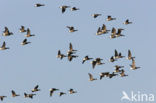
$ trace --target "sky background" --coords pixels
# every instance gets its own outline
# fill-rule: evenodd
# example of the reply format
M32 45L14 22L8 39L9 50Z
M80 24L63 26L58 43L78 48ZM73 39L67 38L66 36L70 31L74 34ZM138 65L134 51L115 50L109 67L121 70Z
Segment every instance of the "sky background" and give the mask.
M105 103L123 103L120 99L122 96L122 91L126 91L127 93L140 91L142 93L151 93L156 95L156 84L155 79L156 67L155 63L156 53L155 42L156 35L155 35L156 1L154 0L0 0L0 29L1 35L6 25L14 35L7 37L0 36L0 45L2 45L3 41L6 41L6 45L11 49L3 51L0 51L0 65L1 63L0 72L0 95L4 95L9 96L2 102L7 103L44 103L42 102L51 103L93 103L98 102ZM91 82L89 81L88 73L92 73L94 77L99 79L99 73L102 72L113 71L116 64L125 66L125 70L128 77L121 78L120 75L111 79L107 78ZM127 57L128 49L131 49L132 55L136 57L136 65L142 67L136 71L130 70L131 61L124 58L112 63L109 62L109 58L113 55L115 49ZM110 33L100 36L96 36L96 30L104 23L110 31L113 27L118 28L122 28L126 29L122 33L126 36L115 39L109 39ZM79 57L70 62L65 57L62 61L56 58L58 49L65 55L69 47L70 41L73 45L74 49L78 50L77 54ZM93 70L89 60L83 66L81 63L84 56L87 55L94 58L98 57L103 58L104 65L98 66ZM20 33L19 29L22 24L27 28L30 28L32 34L37 36L28 38L28 41L32 42L31 44L23 46L19 44L23 41L25 33ZM58 92L54 93L53 97L49 97L49 88L57 88L64 92L72 88L79 93L71 95L68 94L61 97L58 96ZM33 100L24 98L23 92L31 93L31 89L38 84L41 91L36 93ZM75 6L81 9L78 11L71 11L68 8L63 15L59 6L63 5ZM70 34L65 26L74 26L78 31ZM11 90L14 90L22 96L15 98L11 98ZM127 18L134 23L130 25L124 25L123 23ZM109 22L106 19L109 14L117 19ZM90 14L99 13L103 15L95 19ZM33 6L37 3L45 4L45 6L38 8Z

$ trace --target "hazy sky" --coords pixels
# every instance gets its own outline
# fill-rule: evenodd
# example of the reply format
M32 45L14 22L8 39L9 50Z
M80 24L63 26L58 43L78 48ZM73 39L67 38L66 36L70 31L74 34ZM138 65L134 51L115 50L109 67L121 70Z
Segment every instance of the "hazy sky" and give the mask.
M155 77L156 69L155 60L156 56L155 41L156 36L155 32L156 4L156 0L0 0L0 32L4 31L4 27L7 26L14 35L7 37L0 36L0 45L2 45L3 41L6 41L6 45L11 49L3 51L0 51L0 65L1 63L0 72L0 95L6 95L9 97L4 100L4 103L46 103L93 103L97 102L104 103L125 103L120 100L122 96L122 91L129 93L132 91L136 92L147 93L147 94L151 93L156 95L156 88ZM116 64L125 66L125 70L128 77L121 78L120 75L111 79L105 78L96 81L90 82L88 77L88 73L92 73L95 77L99 79L99 73L108 71L112 72ZM120 59L112 64L108 60L113 55L115 49L127 57L128 48L136 58L136 65L142 67L139 69L134 71L130 70L131 61L126 60L126 58ZM97 30L102 24L106 25L108 29L112 30L112 27L125 29L122 33L126 36L119 38L113 40L109 38L110 34L99 36L95 35ZM59 49L65 55L69 47L70 41L73 45L74 49L78 50L77 54L79 57L70 62L65 57L63 60L59 60L56 56ZM87 55L94 58L98 57L103 58L104 65L98 66L93 70L89 60L83 66L81 63L84 56ZM20 33L19 29L22 24L27 28L30 28L31 32L37 36L29 38L27 40L33 43L23 46L19 44L23 41L25 33ZM49 89L54 87L66 92L71 88L75 89L79 93L71 95L68 94L61 97L58 96L58 92L54 93L54 97L49 97ZM37 93L33 100L24 98L23 92L31 93L31 89L38 84L41 91ZM63 5L75 6L81 9L78 11L71 11L68 8L63 15L59 6ZM78 31L74 33L69 33L66 26L74 26ZM11 90L13 89L22 96L15 98L11 98ZM111 15L117 19L111 22L106 21L107 15ZM127 19L128 19L134 23L126 26L122 23ZM90 15L94 13L101 13L102 15L95 19ZM45 6L38 8L34 7L35 3L45 4Z

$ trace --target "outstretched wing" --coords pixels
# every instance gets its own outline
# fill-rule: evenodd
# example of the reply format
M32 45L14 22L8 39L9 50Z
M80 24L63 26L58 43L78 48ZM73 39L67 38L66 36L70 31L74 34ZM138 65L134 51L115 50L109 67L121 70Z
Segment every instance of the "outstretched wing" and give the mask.
M71 50L72 52L73 48L73 47L71 43L69 45L69 50Z
M131 56L131 52L132 51L128 50L128 58L131 58L132 54Z
M116 49L115 50L115 57L119 56L118 55L118 53Z
M38 89L39 85L37 85L33 88L35 89Z
M5 47L6 44L4 40L2 47L2 48L6 48Z
M88 73L90 80L94 78L93 77L92 74Z

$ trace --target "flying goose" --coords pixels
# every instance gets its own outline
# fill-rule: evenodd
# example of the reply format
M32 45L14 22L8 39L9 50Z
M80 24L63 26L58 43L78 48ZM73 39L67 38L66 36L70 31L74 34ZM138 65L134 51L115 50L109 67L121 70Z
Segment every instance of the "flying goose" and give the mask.
M64 92L59 92L59 96L62 97L60 96L67 94Z
M18 94L16 94L14 90L10 91L12 92L12 97L21 96Z
M78 92L73 90L74 89L70 89L68 90L70 94L73 94Z
M37 85L30 91L35 92L39 91L41 90L37 88L39 88L39 85Z
M104 77L108 77L109 76L109 72L103 72L101 73L100 74L100 80Z
M113 27L111 31L111 35L110 38L116 38L116 29Z
M32 42L27 42L27 39L24 39L21 44L21 45L25 45L30 43Z
M26 32L24 25L23 27L22 25L19 31L22 32L20 33Z
M9 31L9 30L6 26L5 29L3 32L2 36L8 36L13 35L13 33Z
M128 58L126 59L131 60L133 58L134 58L136 57L132 57L131 51L129 49L128 51Z
M72 6L71 11L75 11L79 10L79 8L73 7Z
M73 58L77 58L79 56L76 55L68 54L68 60L71 61L72 61Z
M109 16L107 16L107 21L116 20L116 18L112 18L109 14Z
M93 78L93 75L90 73L88 73L89 77L89 81L93 81L98 79L97 78Z
M128 18L124 23L125 25L132 24L132 23L131 21L130 23Z
M65 9L71 7L69 6L64 5L62 6L58 7L62 9L62 13L63 13L67 10Z
M100 27L99 27L96 33L96 35L101 35L102 33L102 31Z
M98 18L96 17L103 15L101 14L93 14L90 16L93 16L94 18Z
M7 97L8 96L0 96L0 100L3 101L3 99Z
M31 37L36 35L32 34L31 33L31 32L29 28L27 28L27 35L26 33L25 37Z
M5 50L10 48L8 47L6 47L6 45L5 40L0 48L0 50Z
M122 58L126 56L122 56L121 51L118 56L120 58Z
M34 7L39 7L44 6L46 5L38 3L34 5L36 6Z
M103 63L100 61L104 59L98 58L97 58L91 62L92 66L93 70L94 69L96 65L101 65L106 63Z
M100 61L104 59L98 58L95 59L97 65L101 65L106 63L103 63Z
M115 60L113 56L112 56L109 61L112 62L116 61L116 58Z
M114 72L116 73L121 72L120 68L124 68L124 66L115 65L115 71Z
M125 30L120 28L119 28L116 34L116 37L124 36L126 35L121 34L122 30Z
M119 74L116 74L113 72L107 76L109 76L109 78L111 78L118 75Z
M140 68L141 67L136 67L134 58L132 58L132 65L130 65L132 70L135 70Z
M52 96L54 92L54 91L58 91L60 89L53 88L49 89L50 92L50 96Z
M69 33L70 31L71 33L79 30L75 30L73 26L65 26L69 29Z
M57 58L60 58L61 60L65 57L68 57L65 55L60 53L62 52L59 50L58 51Z
M24 93L24 97L26 98L30 98L33 99L33 96L37 94L30 94Z
M122 68L120 75L122 77L129 76L127 75L126 75L124 70Z
M107 32L111 31L106 29L106 25L104 23L101 29L101 33L104 34L109 33Z
M122 56L121 51L119 54L115 48L115 52L114 59L117 59L125 57L126 56Z
M85 56L83 59L82 63L83 65L85 61L93 59L94 58L89 58L89 56Z

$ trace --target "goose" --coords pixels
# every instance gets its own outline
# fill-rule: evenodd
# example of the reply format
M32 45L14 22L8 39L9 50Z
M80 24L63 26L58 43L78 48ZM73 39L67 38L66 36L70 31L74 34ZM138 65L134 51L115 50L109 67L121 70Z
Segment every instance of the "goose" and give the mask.
M58 51L57 58L60 58L61 60L65 57L68 57L65 55L60 53L62 52L59 50Z
M104 77L108 77L109 76L109 72L103 72L101 73L100 74L100 80Z
M114 59L117 59L125 57L124 55L123 57L120 51L119 54L115 48L115 52Z
M129 76L127 75L126 75L124 70L122 68L120 75L122 77Z
M22 33L26 32L24 25L23 27L22 25L19 31Z
M129 69L135 70L140 68L141 67L136 67L134 58L132 58L132 65L129 65L132 67Z
M10 48L8 47L6 47L6 45L5 40L0 48L0 50L5 50Z
M94 69L96 65L101 65L106 63L103 63L100 61L104 59L98 58L97 58L91 62L92 66L93 70Z
M65 26L69 29L69 33L70 31L71 33L79 30L75 30L73 26Z
M100 27L99 27L96 33L96 35L101 35L102 33L102 31Z
M120 68L124 68L124 66L115 65L114 68L115 66L115 71L114 72L116 73L121 72Z
M132 24L132 23L131 21L130 23L128 18L124 23L125 25Z
M25 45L30 43L32 42L27 42L27 39L24 39L21 44L21 45Z
M31 33L31 32L29 28L27 28L27 35L26 33L25 37L31 37L36 35L32 34Z
M30 98L33 99L33 96L37 94L30 94L24 93L24 97L26 98Z
M39 91L41 90L37 88L39 88L39 85L37 85L30 91L35 92Z
M79 10L79 8L73 7L72 6L71 11L75 11Z
M68 53L68 60L71 61L72 61L73 58L77 58L79 56L75 55L69 55Z
M109 33L107 32L111 31L106 29L106 25L104 23L101 29L101 33L104 34Z
M50 92L50 96L52 96L54 92L54 91L58 91L60 89L53 88L49 89Z
M113 56L112 56L109 61L111 62L115 62L116 60L116 58L115 60Z
M70 6L63 5L63 6L58 7L62 9L62 13L64 13L66 10L66 8L70 8Z
M3 101L3 99L7 97L8 96L0 96L0 100Z
M100 61L104 59L98 58L97 58L94 60L98 63L102 62Z
M106 19L107 21L116 20L116 18L112 18L110 15L106 17L108 18Z
M12 97L20 96L18 93L17 95L13 89L11 92L12 93Z
M2 36L8 36L13 35L13 33L9 31L9 30L6 26L5 29L3 32Z
M93 81L98 79L97 78L93 78L93 75L90 73L88 73L89 77L89 81Z
M93 14L90 16L93 16L94 18L98 18L96 17L103 15L101 14Z
M78 92L73 90L74 89L70 89L68 90L70 94L73 94Z
M44 6L46 5L38 3L34 5L36 6L34 7L39 7Z
M59 96L62 97L60 96L67 94L64 92L59 92Z
M111 35L110 38L116 38L116 29L113 27L111 31Z
M118 56L120 58L124 58L126 56L122 56L121 51Z
M82 63L83 65L85 61L93 59L94 58L89 58L89 56L88 55L84 57Z
M110 73L108 77L111 78L118 75L119 74L115 74L113 71L111 74Z
M121 34L122 30L125 30L120 28L119 27L117 34L116 32L116 37L124 36L126 35Z
M72 51L68 50L67 53L67 55L71 55L76 53L76 51Z
M128 51L128 58L126 59L131 60L133 58L134 58L136 57L132 57L131 51L129 49Z
M106 63L102 63L101 61L97 62L96 60L96 65L101 65Z
M96 65L101 65L106 63L103 63L100 61L104 59L98 58L96 58L95 61L96 61Z

